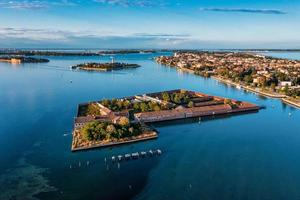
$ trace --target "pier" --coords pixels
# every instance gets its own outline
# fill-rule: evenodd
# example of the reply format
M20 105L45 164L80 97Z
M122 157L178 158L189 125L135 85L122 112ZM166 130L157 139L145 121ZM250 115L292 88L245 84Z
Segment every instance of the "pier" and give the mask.
M120 169L120 164L121 162L132 161L142 159L158 157L162 155L163 151L160 149L155 149L157 150L142 151L138 152L128 153L121 155L114 155L110 157L105 157L103 161L106 166L107 171L108 170L110 169L109 165L112 164L118 164L118 169ZM89 161L90 160L86 161L79 161L76 163L71 164L67 165L70 170L78 169L83 168L91 167L96 164L99 163L99 164L103 162Z
M123 161L134 160L142 158L151 157L156 156L154 155L158 156L162 154L162 150L158 149L154 150L149 150L148 152L144 151L131 153L128 153L124 155L113 156L111 157L111 161L114 162L118 161L119 162Z

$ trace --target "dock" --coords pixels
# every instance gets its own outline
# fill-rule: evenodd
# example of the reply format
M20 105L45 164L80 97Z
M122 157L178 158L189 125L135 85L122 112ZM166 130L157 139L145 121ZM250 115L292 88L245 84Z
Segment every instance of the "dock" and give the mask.
M105 157L103 161L105 165L107 170L111 169L110 165L112 164L113 165L117 164L119 170L121 162L132 161L141 159L152 158L158 157L162 155L163 151L160 149L155 149L157 150L142 151L138 152L128 153L121 155L113 155L110 157ZM67 168L71 170L75 170L76 169L92 167L94 165L98 163L98 164L102 164L102 162L91 161L87 160L89 161L80 161L76 163L67 164Z
M148 152L144 151L139 152L129 153L122 155L115 156L115 155L111 157L111 161L113 162L117 162L125 161L134 160L142 158L157 156L158 156L162 155L162 151L161 149L157 149L155 150L149 150Z

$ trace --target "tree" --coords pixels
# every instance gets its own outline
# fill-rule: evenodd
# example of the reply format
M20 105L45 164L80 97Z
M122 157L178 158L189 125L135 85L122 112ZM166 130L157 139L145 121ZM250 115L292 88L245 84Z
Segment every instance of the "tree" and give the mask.
M109 107L110 101L107 99L103 99L101 103L103 106L108 107Z
M82 132L83 136L86 140L91 141L94 139L93 135L92 128L88 123L87 125L83 127Z
M190 108L194 107L194 102L192 101L191 100L188 104L189 109Z
M110 134L112 134L116 133L116 129L114 125L112 124L111 124L106 127L106 131Z
M167 92L163 92L162 95L162 99L165 101L170 101L170 97L168 93Z
M118 100L116 103L120 111L123 107L123 101L122 100Z
M231 99L224 99L224 104L231 104L231 102L232 104Z
M160 106L156 105L155 105L153 109L155 111L160 111L161 110Z
M244 81L247 83L252 83L253 81L252 77L250 75L246 75L244 78Z
M179 95L176 93L174 96L173 101L178 104L182 103L181 102L181 99Z
M148 111L148 107L146 103L142 102L140 105L140 108L142 112L144 112Z
M121 117L119 120L119 124L122 126L128 126L130 123L128 118L126 117Z
M130 106L130 102L127 100L123 102L123 105L127 110Z
M133 107L135 111L139 111L140 109L140 104L138 103L134 103Z

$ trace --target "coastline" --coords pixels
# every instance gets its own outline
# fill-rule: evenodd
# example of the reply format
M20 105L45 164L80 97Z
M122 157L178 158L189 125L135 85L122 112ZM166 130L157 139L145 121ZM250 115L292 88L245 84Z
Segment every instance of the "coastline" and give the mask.
M246 91L255 93L255 94L270 98L279 99L284 103L290 105L294 106L299 109L300 109L300 101L296 102L292 100L288 97L286 95L275 93L270 93L258 90L254 88L248 87L250 86L245 86L231 81L217 76L212 76L210 77L222 83L229 85L246 90ZM168 66L170 67L174 67L178 70L180 70L184 72L195 74L195 71L191 69L181 68L183 67L172 66ZM162 65L167 66L169 65L165 65L160 63ZM200 74L199 76L201 76Z
M300 109L300 102L299 100L296 104L296 102L291 100L288 98L284 98L281 100L285 103Z
M96 148L101 148L114 146L126 144L134 143L142 141L156 139L158 138L158 134L156 131L152 131L152 132L147 134L145 133L142 135L138 136L133 139L125 139L122 141L100 142L96 142L93 144L85 145L77 147L76 144L78 139L80 139L80 132L76 132L76 131L77 130L73 131L72 136L73 137L72 141L71 152L88 150Z

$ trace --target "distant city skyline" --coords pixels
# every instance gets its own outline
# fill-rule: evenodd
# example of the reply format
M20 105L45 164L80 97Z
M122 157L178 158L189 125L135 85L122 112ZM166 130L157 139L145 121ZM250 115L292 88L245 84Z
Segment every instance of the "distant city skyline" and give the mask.
M170 48L177 49L181 48L202 49L235 48L300 48L300 15L298 11L300 7L300 2L295 0L266 0L262 1L254 0L218 0L212 1L208 0L105 0L11 0L0 0L0 48Z

